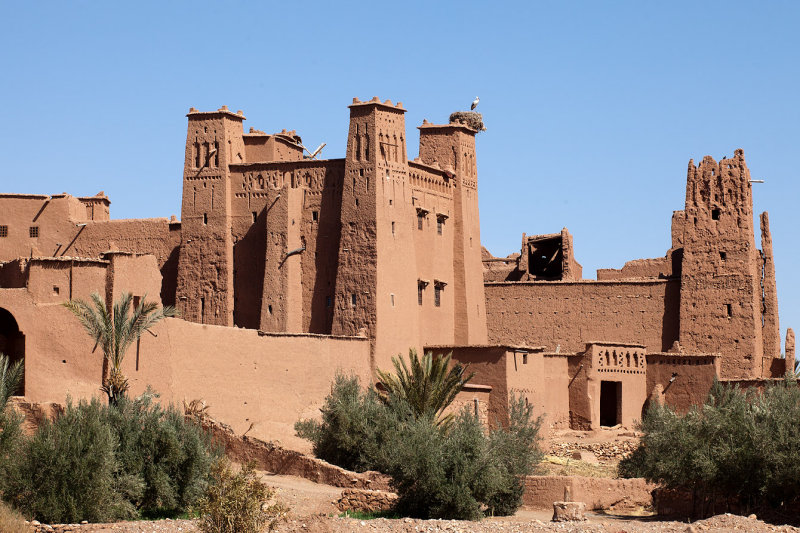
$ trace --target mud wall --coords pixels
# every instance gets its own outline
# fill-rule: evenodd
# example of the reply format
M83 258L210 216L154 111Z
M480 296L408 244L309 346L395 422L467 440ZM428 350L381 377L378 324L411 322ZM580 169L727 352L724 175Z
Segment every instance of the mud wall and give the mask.
M489 343L516 345L543 345L553 352L558 347L565 352L582 352L588 342L597 340L644 344L648 351L665 351L677 339L680 285L677 280L640 280L636 281L601 281L485 283Z

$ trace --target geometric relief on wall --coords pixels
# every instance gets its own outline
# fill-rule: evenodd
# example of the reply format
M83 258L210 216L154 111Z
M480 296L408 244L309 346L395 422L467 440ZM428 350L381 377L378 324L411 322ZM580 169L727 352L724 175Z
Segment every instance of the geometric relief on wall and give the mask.
M638 351L621 347L616 349L612 348L603 350L596 355L596 367L598 372L607 373L640 374L645 374L646 360L645 355Z

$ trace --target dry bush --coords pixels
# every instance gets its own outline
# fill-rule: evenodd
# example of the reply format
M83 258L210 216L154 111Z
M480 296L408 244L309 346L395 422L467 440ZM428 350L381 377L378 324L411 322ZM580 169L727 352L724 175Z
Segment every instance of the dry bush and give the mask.
M287 509L281 504L275 501L275 491L260 480L252 464L247 464L238 472L234 472L230 462L222 457L212 468L212 481L198 507L201 515L199 526L201 530L207 533L257 533L267 527L271 530L279 518L285 516Z
M30 533L34 530L30 526L26 524L24 518L17 512L5 503L0 500L0 530L4 533Z

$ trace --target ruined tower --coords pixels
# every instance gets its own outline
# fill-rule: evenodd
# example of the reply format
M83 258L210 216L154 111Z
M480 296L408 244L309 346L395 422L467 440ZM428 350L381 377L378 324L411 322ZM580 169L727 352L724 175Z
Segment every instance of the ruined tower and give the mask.
M406 353L411 346L419 347L419 317L417 309L417 282L412 227L415 218L408 179L408 165L406 153L404 110L400 103L396 105L373 98L369 103L355 100L350 107L350 119L341 203L341 226L332 329L333 334L350 335L365 334L372 339L372 364L382 368L388 368L392 356Z
M686 351L704 353L719 352L721 345L725 347L721 367L721 378L749 378L762 376L762 359L764 352L762 329L762 261L754 239L752 196L750 177L742 150L736 150L734 157L717 162L707 155L696 167L691 160L688 169L683 231L684 248L681 268L680 343Z
M176 303L184 319L200 323L232 326L234 305L233 270L233 244L231 232L231 190L229 164L243 162L245 150L242 138L242 113L232 113L225 106L214 112L200 112L192 108L189 113L183 178L182 219L182 230L177 283Z

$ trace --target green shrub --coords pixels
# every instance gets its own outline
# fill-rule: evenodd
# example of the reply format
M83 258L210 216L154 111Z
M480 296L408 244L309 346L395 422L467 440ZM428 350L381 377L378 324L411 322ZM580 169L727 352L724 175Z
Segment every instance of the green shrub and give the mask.
M794 380L787 380L781 383L767 386L761 394L756 389L741 390L737 387L715 383L704 405L681 415L667 407L655 405L648 410L641 424L644 433L639 448L619 465L619 472L622 477L643 477L669 488L690 491L703 507L713 507L716 502L737 501L744 508L765 504L776 507L796 501L800 496L800 416L800 390ZM697 512L704 513L702 509L696 507Z
M275 521L286 512L280 503L271 501L274 497L274 490L261 482L251 463L246 465L238 472L234 472L229 461L223 458L217 461L212 468L212 481L198 507L201 514L200 529L208 533L259 533L267 524L271 528Z
M524 487L522 477L529 474L542 455L537 446L540 419L534 419L531 407L525 404L524 399L511 398L510 423L508 428L499 428L488 433L467 409L447 424L437 424L442 419L440 410L432 409L418 413L402 395L388 395L381 399L373 389L361 390L357 378L338 376L322 409L322 421L301 421L295 425L298 435L312 441L315 454L325 460L351 470L377 470L391 475L399 497L396 511L404 515L426 518L478 519L486 512L496 515L512 514L521 504Z
M106 420L104 407L95 399L90 403L82 402L76 406L68 403L65 413L52 423L45 421L34 436L22 444L20 451L10 462L3 493L23 513L48 523L73 523L85 520L96 522L132 517L136 515L133 505L123 497L120 488L136 492L137 486L128 479L117 479L119 466L114 454L118 443Z
M389 435L379 462L380 469L391 476L398 495L397 510L400 514L424 518L463 519L480 519L484 514L511 515L521 506L524 487L524 476L530 474L542 455L537 446L540 419L534 419L531 407L525 404L524 399L511 397L510 428L497 428L487 435L485 429L467 408L454 419L448 431L436 427L432 420L410 418L400 423Z
M122 397L114 406L101 405L97 400L67 406L66 412L52 423L46 421L32 438L27 439L16 437L17 447L0 469L0 479L5 497L24 512L46 522L100 521L133 518L140 514L174 516L192 507L205 492L212 463L221 452L210 443L210 437L173 407L164 408L153 401L154 395L149 392L133 400ZM0 429L11 415L0 413ZM0 451L4 445L6 432L0 433ZM9 427L18 429L19 419Z
M326 399L321 411L321 421L311 420L300 420L294 425L297 435L312 442L314 454L321 459L350 470L359 471L374 469L376 465L375 455L382 439L382 429L387 412L379 400L377 393L371 388L365 391L361 388L358 377L337 375L332 385L331 393Z
M133 502L140 511L147 514L176 515L192 506L204 492L212 463L222 453L211 444L210 437L198 426L185 420L184 416L174 405L164 408L153 400L157 396L149 391L134 400L122 397L116 406L107 410L109 423L118 441L116 456L120 463L120 471L126 475L140 479L143 486L141 493Z

